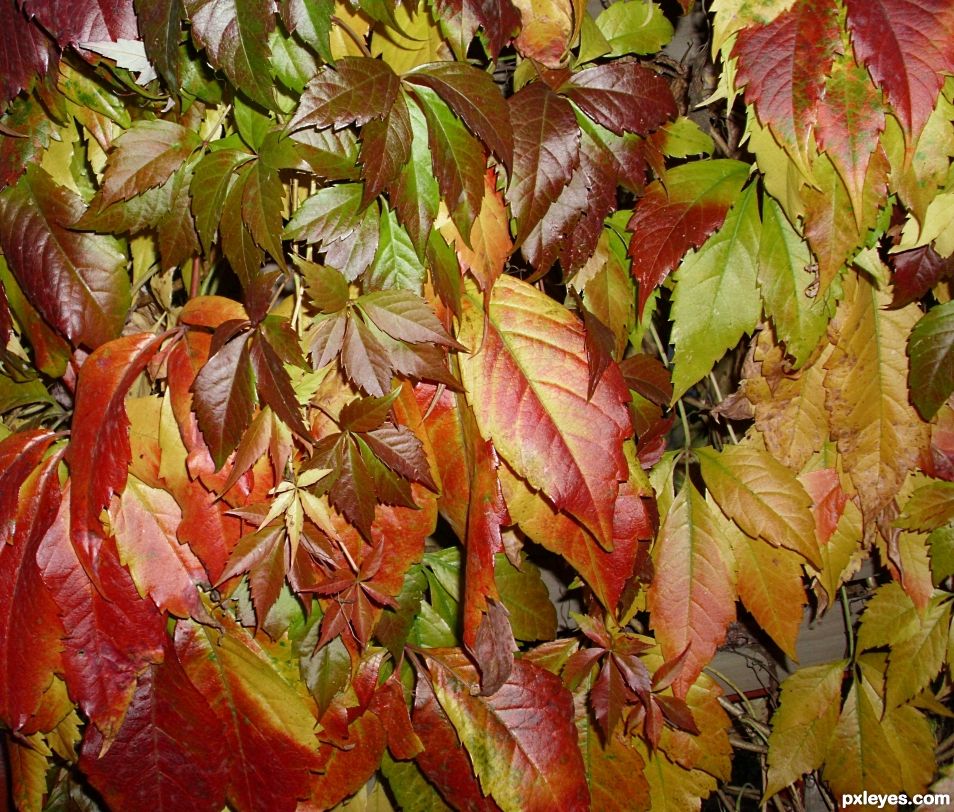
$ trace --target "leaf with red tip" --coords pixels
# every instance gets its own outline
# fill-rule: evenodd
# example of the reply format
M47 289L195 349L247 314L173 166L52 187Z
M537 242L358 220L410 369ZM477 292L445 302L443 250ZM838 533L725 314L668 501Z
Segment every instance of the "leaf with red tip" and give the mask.
M79 376L72 436L66 459L70 469L72 487L70 503L71 535L78 554L91 577L98 582L99 549L104 536L99 516L113 493L121 492L125 483L130 456L129 422L124 403L127 392L159 349L166 336L138 334L123 337L102 346L86 359Z
M460 358L462 380L482 435L491 440L501 457L534 488L542 491L556 507L575 516L606 550L612 549L615 503L620 482L629 476L621 442L633 433L626 406L629 396L617 367L611 364L588 400L589 373L583 328L576 317L528 284L503 275L494 287L485 324L482 299L474 288L467 298L459 338L480 353ZM571 423L564 419L569 413L576 416Z
M192 389L194 396L194 407L200 429L212 456L216 470L220 469L239 442L250 422L255 404L254 375L245 336L239 336L226 344L208 360L196 377Z
M736 160L721 159L685 164L667 171L660 181L652 183L638 203L626 228L633 233L628 251L632 261L632 272L639 284L639 313L653 291L657 288L690 248L698 247L721 226L729 209L737 197L749 173L749 166Z
M289 132L307 127L325 128L332 126L337 129L350 124L362 125L373 119L383 119L392 108L400 88L400 80L389 65L381 60L364 57L346 57L337 61L334 67L324 65L306 87L298 108L287 128Z
M190 548L178 541L176 534L181 518L181 511L174 499L167 491L152 487L130 475L117 503L113 504L110 511L111 523L122 563L128 567L135 583L142 592L150 595L160 609L180 617L191 616L202 622L210 621L200 599L196 585L209 582L209 576Z
M223 629L217 630L187 621L177 624L175 635L176 652L189 679L209 704L222 727L227 756L228 782L226 796L228 803L241 812L253 810L294 810L298 799L307 797L312 780L309 770L317 768L316 709L312 700L304 696L304 686L292 686L282 675L277 666L243 628L225 615L217 615Z
M802 0L767 24L744 29L739 34L732 53L738 60L737 83L745 88L745 99L754 105L760 121L771 129L778 139L797 155L805 152L810 131L815 119L815 107L820 98L836 51L840 46L836 3L832 0Z
M847 23L856 57L867 67L878 86L882 88L893 109L897 113L910 145L917 138L934 108L946 74L954 74L954 7L946 0L846 0Z
M177 123L161 120L137 121L114 142L115 147L107 162L98 198L100 210L116 202L126 200L165 183L200 144L199 135Z
M0 661L6 676L0 683L0 719L13 731L19 730L36 711L55 671L61 671L61 637L65 634L57 606L42 580L36 557L38 545L56 516L62 498L57 474L58 457L53 457L26 482L22 490L16 517L16 536L12 545L0 545Z
M636 62L616 61L588 68L574 74L569 82L560 89L560 93L573 101L588 116L617 135L629 132L645 135L677 116L678 112L668 81L654 71Z
M501 162L510 171L513 159L513 141L508 110L491 75L465 62L450 61L433 63L421 66L404 77L407 82L426 86L436 91L468 127Z
M52 433L37 428L12 434L0 442L0 546L12 541L15 526L20 487L40 462L46 450L54 438Z
M672 503L653 551L655 573L647 597L653 627L665 658L672 659L686 652L682 670L672 683L676 697L683 697L723 641L729 625L735 618L736 589L730 550L717 516L692 484L687 483Z
M273 82L269 68L269 34L275 29L275 15L270 5L242 0L183 0L183 5L190 23L192 36L198 45L206 50L211 63L224 72L232 84L250 98L267 109L274 107Z
M571 179L573 171L579 163L579 130L571 105L542 82L534 82L527 85L508 100L514 136L514 165L507 197L518 225L516 243L522 242L541 219Z
M16 186L6 189L0 197L0 248L18 282L45 320L74 344L94 348L119 335L125 320L130 298L129 278L126 269L126 258L112 238L68 230L86 210L83 201L71 191L56 184L44 170L32 165Z
M571 697L558 677L525 660L516 660L509 678L495 694L489 697L474 696L461 678L472 684L477 681L475 671L461 651L445 650L440 660L429 659L427 664L436 697L456 730L471 759L482 786L504 809L560 809L568 812L589 809L589 794L578 743Z
M36 556L43 581L58 606L67 635L64 640L63 663L69 693L93 724L110 740L115 736L134 692L138 675L150 665L163 659L164 620L150 600L140 598L133 582L112 551L102 553L98 560L99 590L91 583L70 542L69 499L65 497L54 522L40 543Z
M118 809L179 809L219 811L225 803L226 761L226 744L222 736L222 727L206 700L189 681L171 645L167 643L163 662L146 670L139 680L122 725L107 752L100 756L101 751L108 743L99 730L91 726L86 730L79 767L112 807Z
M954 259L941 257L930 244L890 255L889 260L893 270L893 295L892 306L898 308L903 307L920 299L938 283L954 275Z

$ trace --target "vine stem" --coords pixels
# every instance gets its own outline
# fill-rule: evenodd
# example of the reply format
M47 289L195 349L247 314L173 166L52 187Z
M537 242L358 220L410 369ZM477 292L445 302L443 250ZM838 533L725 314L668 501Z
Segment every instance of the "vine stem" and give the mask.
M849 649L848 651L849 661L853 662L855 655L855 638L852 626L851 613L846 587L842 586L839 591L844 615L845 626Z

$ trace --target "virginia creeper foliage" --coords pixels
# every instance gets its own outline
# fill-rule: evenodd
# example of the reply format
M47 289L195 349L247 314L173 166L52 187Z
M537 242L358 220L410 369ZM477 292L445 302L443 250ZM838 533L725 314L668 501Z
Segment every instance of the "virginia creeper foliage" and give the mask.
M0 744L0 788L16 808L255 810L688 810L735 793L733 767L749 756L761 801L801 810L807 773L829 794L951 791L954 570L954 6L947 0L715 0L710 4L564 0L0 0ZM844 651L831 661L807 661L770 686L762 719L743 696L727 700L710 662L742 623L781 658L805 655L803 618L845 610ZM671 47L676 14L694 14L705 38Z

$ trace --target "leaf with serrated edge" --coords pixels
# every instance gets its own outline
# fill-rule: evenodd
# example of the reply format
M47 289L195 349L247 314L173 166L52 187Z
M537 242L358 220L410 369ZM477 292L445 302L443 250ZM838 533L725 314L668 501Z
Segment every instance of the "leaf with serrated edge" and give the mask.
M68 189L57 185L47 173L32 165L17 185L6 189L0 197L0 247L11 270L32 304L48 323L74 344L94 348L119 335L130 303L130 289L125 256L112 238L68 230L67 226L79 219L85 208L81 199Z
M410 157L412 133L409 109L403 93L397 95L391 109L383 119L372 119L363 126L361 132L361 151L362 177L365 185L362 202L367 202L376 197L395 180Z
M404 290L419 293L423 290L425 269L406 230L398 221L396 213L385 206L380 216L379 237L376 253L367 274L367 283L369 287L379 289Z
M917 627L913 634L893 644L889 652L885 686L885 703L890 708L895 708L909 701L927 688L940 671L945 661L949 632L951 625L951 602L941 593L936 593L930 600L923 614L917 617Z
M399 219L406 229L419 255L424 254L430 233L438 213L440 192L437 181L433 174L432 161L429 149L427 123L423 112L418 105L411 103L408 107L411 131L410 156L397 177L388 187L389 197Z
M238 0L183 0L184 9L191 23L192 36L199 46L205 48L213 65L222 69L232 84L253 100L267 109L275 107L273 86L268 63L269 58L268 37L275 26L275 16L270 6Z
M954 519L954 483L942 480L930 480L913 491L903 506L902 512L894 524L903 529L927 532L943 526Z
M449 336L432 309L422 297L408 291L398 290L373 291L359 298L357 304L379 328L397 340L413 343L430 342L457 349L464 349L461 345Z
M730 623L735 620L736 588L730 549L719 523L719 519L693 485L687 484L676 497L663 523L653 550L655 573L647 594L651 623L666 659L672 659L686 652L682 667L673 684L675 696L683 697L723 640Z
M553 92L543 82L533 82L523 88L508 100L514 136L514 165L507 197L518 226L516 242L521 243L544 215L551 204L570 181L573 171L579 163L579 129L571 106L567 101Z
M924 420L930 420L954 390L954 302L948 302L934 307L921 317L912 330L907 350L910 357L909 382L911 398Z
M676 346L673 374L673 402L708 372L727 350L735 346L744 334L753 332L760 316L756 279L756 256L759 245L761 224L758 216L757 187L752 183L740 196L729 211L720 230L711 236L699 250L684 259L674 277L672 341Z
M241 202L242 219L258 246L267 251L280 267L286 267L280 236L282 232L283 188L278 172L259 160L251 164L243 173L245 179Z
M589 796L575 730L571 697L558 677L526 661L516 660L510 676L498 692L489 697L473 696L457 674L474 683L477 674L462 653L448 649L440 661L430 660L428 664L436 697L453 724L470 757L482 787L505 810L532 809L558 809L575 812L589 808ZM446 661L453 664L454 672L446 666ZM495 744L488 749L488 740Z
M479 354L460 357L462 380L482 435L492 440L500 456L534 488L542 490L558 509L565 510L580 520L605 549L612 549L614 505L620 482L627 477L627 466L621 450L622 441L633 433L625 405L629 395L616 365L608 367L590 399L586 398L589 376L582 326L572 314L526 283L503 275L494 287L485 326L482 298L473 286L467 296L459 339ZM576 414L578 422L570 425L558 415Z
M719 454L710 448L696 450L705 483L722 510L750 536L763 538L772 544L794 550L816 566L820 563L813 516L811 512L812 500L794 474L765 451L743 446L726 446Z
M195 218L196 229L206 250L210 250L222 213L222 208L228 191L231 185L231 177L234 171L247 161L252 160L254 156L240 150L224 149L204 155L196 166L190 186L192 210Z
M768 799L795 782L804 774L819 768L826 759L831 739L839 716L842 684L847 661L802 668L786 678L782 684L780 706L772 718L772 729L769 740L769 767L764 796Z
M915 304L900 310L885 310L890 300L889 294L878 291L864 279L853 275L844 280L845 299L839 307L832 325L836 350L826 364L825 389L831 432L844 459L845 468L857 490L865 518L870 519L896 495L907 472L914 468L928 441L927 428L910 404L907 385L908 367L904 344L920 312Z

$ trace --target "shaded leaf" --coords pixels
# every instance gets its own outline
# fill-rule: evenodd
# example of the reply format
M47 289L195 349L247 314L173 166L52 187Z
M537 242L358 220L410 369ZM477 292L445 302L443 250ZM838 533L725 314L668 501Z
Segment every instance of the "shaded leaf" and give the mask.
M178 50L182 29L181 25L182 7L181 0L132 0L142 41L148 59L164 82L169 91L174 92L180 87L180 76Z
M13 434L0 441L0 545L6 545L12 542L15 530L20 488L40 462L46 450L54 439L52 433L38 429L33 429Z
M908 343L908 353L910 357L908 380L911 392L911 399L924 419L930 420L954 390L954 321L954 303L949 302L935 306L917 321L911 332Z
M938 283L954 274L954 263L949 259L944 259L929 245L889 255L889 259L893 272L892 276L893 286L893 307L903 307L920 299Z
M57 54L51 42L39 27L30 23L22 10L11 0L0 5L0 31L4 32L4 42L0 52L0 97L5 103L18 95L21 90L29 89L37 76L43 77L57 61Z
M256 334L251 341L249 355L255 374L257 392L261 401L271 407L276 416L303 438L311 438L311 433L301 416L300 408L288 373L272 344L260 334Z
M224 149L205 154L196 166L190 186L192 211L195 217L196 229L206 250L210 249L218 227L227 193L232 185L232 175L241 165L255 157L243 151L232 149Z

